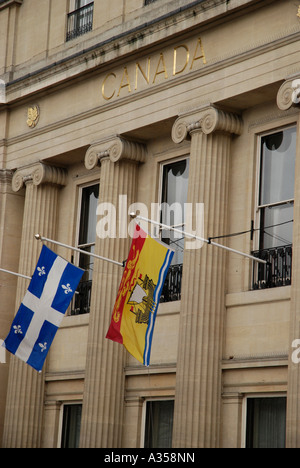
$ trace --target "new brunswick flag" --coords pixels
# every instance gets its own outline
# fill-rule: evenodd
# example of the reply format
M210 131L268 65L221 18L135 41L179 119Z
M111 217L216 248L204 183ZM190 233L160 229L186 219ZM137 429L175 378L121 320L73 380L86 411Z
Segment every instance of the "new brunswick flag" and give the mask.
M112 315L111 323L106 338L124 345L128 352L144 365L149 366L152 340L156 316L162 290L168 270L174 254L174 251L170 249L164 244L152 238L148 235L137 225L135 232L129 255L119 289L116 301Z

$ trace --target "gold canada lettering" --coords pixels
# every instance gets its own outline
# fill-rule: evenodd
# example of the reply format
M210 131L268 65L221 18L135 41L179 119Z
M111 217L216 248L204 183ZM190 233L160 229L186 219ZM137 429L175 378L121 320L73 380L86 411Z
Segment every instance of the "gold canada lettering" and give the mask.
M133 65L126 65L118 72L111 72L106 75L102 82L102 96L107 102L116 97L125 96L130 94L135 91L148 85L153 85L161 83L171 78L179 75L187 71L195 70L198 65L205 65L207 63L203 46L201 39L199 37L193 45L181 44L177 46L169 52L161 52L157 55L153 57L149 57L138 62Z

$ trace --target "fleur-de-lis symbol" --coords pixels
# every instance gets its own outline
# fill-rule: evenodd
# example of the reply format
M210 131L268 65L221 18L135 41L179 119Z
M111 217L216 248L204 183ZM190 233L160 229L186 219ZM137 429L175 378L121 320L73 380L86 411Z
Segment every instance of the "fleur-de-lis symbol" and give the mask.
M14 333L17 334L23 334L22 330L20 325L14 325L13 327L15 331Z
M44 352L47 348L47 342L43 343L45 344L39 343L40 349L41 347L41 352Z
M40 269L40 267L37 267L38 272L39 271L38 275L41 276L45 275L46 273L45 268L43 265Z
M70 292L74 292L73 291L71 288L71 287L70 283L67 283L67 285L62 285L62 287L64 290L65 294L69 294Z

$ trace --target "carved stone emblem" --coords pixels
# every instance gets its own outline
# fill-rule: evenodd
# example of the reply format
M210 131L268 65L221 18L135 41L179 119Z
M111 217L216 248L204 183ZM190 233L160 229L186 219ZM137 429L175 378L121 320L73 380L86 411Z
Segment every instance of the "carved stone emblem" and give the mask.
M27 115L27 124L29 128L35 128L39 120L40 112L39 108L37 105L33 105L28 108Z

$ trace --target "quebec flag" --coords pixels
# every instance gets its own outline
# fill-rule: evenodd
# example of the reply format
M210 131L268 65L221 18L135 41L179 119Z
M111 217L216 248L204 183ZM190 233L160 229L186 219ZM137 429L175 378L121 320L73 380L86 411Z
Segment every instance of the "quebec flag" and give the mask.
M48 352L60 324L76 290L84 271L76 267L57 255L47 247L43 246L39 259L28 289L13 322L9 333L2 346L39 372L41 371Z

